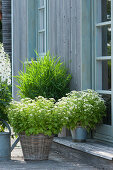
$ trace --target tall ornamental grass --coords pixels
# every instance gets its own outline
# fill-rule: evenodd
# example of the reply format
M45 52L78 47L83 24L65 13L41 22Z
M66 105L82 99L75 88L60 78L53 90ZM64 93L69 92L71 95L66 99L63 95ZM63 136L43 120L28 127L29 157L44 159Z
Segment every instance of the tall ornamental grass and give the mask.
M38 57L38 53L37 56L37 60L35 61L31 60L31 63L27 62L26 64L23 64L24 68L23 71L19 71L19 75L15 76L16 79L19 85L16 86L18 87L20 96L23 98L27 97L33 99L36 97L41 96L48 98L53 98L57 100L62 97L67 93L70 91L69 86L71 78L71 77L70 73L69 75L66 68L62 62L61 63L60 58L53 57L52 58L48 52L44 57Z

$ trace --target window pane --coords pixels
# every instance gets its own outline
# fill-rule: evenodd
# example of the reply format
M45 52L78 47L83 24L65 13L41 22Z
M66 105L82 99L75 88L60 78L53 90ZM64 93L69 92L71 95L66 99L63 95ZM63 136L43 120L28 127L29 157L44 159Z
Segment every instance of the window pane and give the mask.
M46 10L42 9L40 10L39 11L39 22L38 27L39 25L39 30L46 28L45 27L45 22L44 11Z
M106 109L106 117L103 118L103 124L110 125L111 125L111 95L105 94L102 95L102 96L105 101Z
M102 22L110 21L111 19L111 0L98 0L96 1L97 5L98 8L97 9L97 23Z
M45 53L45 32L40 33L37 35L39 35L38 42L38 52L41 53Z
M106 60L108 61L97 61L97 90L111 90L111 60Z
M39 8L40 7L44 6L44 0L38 0L39 4Z
M100 27L97 28L97 57L104 56L111 56L111 27L109 24L108 26L104 26Z

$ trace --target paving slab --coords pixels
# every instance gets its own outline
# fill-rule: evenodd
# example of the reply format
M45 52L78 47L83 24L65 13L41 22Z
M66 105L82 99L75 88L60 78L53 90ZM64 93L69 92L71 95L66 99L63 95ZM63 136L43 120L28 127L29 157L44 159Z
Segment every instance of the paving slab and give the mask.
M58 153L56 152L50 152L49 160L43 161L24 161L22 151L20 146L18 146L12 151L11 160L9 161L0 161L0 170L97 170L97 168L90 166L86 164L76 164L78 163L73 161L65 158Z
M97 156L97 157L106 159L107 160L113 160L113 145L112 147L104 144L101 141L101 143L93 139L94 140L88 140L85 142L81 143L77 142L73 142L71 138L61 138L56 137L53 141L56 143L60 144L73 149L81 151L87 153L91 155Z

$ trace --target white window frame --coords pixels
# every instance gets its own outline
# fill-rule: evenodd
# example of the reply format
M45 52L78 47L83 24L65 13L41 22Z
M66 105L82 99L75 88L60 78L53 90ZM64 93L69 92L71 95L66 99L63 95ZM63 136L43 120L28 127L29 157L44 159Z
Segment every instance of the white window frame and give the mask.
M47 0L44 0L44 5L39 7L39 2L38 4L39 0L36 0L37 4L36 2L36 49L38 53L39 56L44 56L46 54L47 50L47 7L48 5ZM38 18L39 18L39 12L42 10L44 10L44 17L43 15L44 19L44 26L46 26L42 29L39 29L39 25L40 25ZM46 50L44 52L40 52L39 47L40 47L39 40L40 37L38 36L42 33L46 34L45 35L44 44L44 46L42 44L42 50L43 48Z
M97 18L95 17L97 14L97 8L96 8L98 4L95 3L101 1L99 0L92 0L93 4L92 2L94 8L94 12L92 16L93 19L92 28L95 28L92 31L92 35L94 42L92 56L96 56L93 58L92 59L92 74L93 78L92 85L93 89L94 89L101 94L106 94L111 95L111 125L108 125L104 124L98 127L97 126L96 132L94 136L96 138L103 139L103 140L112 142L113 140L113 0L111 0L111 21L103 22L101 22L97 23ZM97 42L99 39L99 37L97 37L97 29L100 27L107 26L110 25L111 25L111 56L97 56ZM106 60L111 60L111 90L103 90L97 89L97 63L100 61L104 61ZM93 32L94 31L94 34Z
M102 94L112 94L112 88L113 90L112 85L113 84L111 81L111 90L109 91L110 90L105 90L97 89L97 63L100 61L111 60L111 67L112 65L112 56L111 58L112 54L112 46L111 49L111 56L97 56L97 50L96 46L97 48L97 42L100 40L98 39L102 37L100 36L101 37L97 37L97 31L98 29L103 27L104 26L109 26L110 24L111 28L111 35L112 33L112 0L111 1L111 21L102 22L102 21L98 23L97 22L97 17L99 16L95 17L95 90ZM98 15L96 9L97 11L96 7L98 6L99 8L99 1L101 0L96 0L95 3L95 14ZM112 34L111 36L111 47L112 45ZM112 70L111 71L111 78L112 76ZM97 3L98 1L98 5ZM112 67L110 68L112 69ZM112 81L112 78L111 79Z

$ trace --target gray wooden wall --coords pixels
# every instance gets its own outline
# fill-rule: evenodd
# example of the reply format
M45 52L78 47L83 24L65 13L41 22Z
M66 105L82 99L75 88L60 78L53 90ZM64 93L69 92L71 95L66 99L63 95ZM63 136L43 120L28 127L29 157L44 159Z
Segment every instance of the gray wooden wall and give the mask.
M71 89L81 90L81 55L80 28L80 18L81 20L80 11L80 0L48 0L49 4L48 5L49 10L48 11L48 36L48 43L47 41L48 46L47 49L50 50L51 54L58 55L56 56L61 56L63 61L65 61L67 67L72 75ZM18 74L18 69L22 69L22 65L20 61L25 61L25 57L29 57L34 55L34 51L32 50L36 49L36 31L36 25L35 21L36 17L35 12L35 0L13 0L13 74L14 76ZM13 89L14 93L13 96L16 96L16 89L14 84L16 83L13 78L14 85L13 83Z
M13 17L12 20L13 18L13 23L12 27L13 31L13 38L12 42L13 48L12 47L13 57L13 66L12 64L13 72L13 76L17 75L19 70L22 69L22 65L21 61L25 61L25 57L27 57L27 1L25 0L13 0L13 4L12 9L13 7L13 14L12 12ZM17 98L16 96L17 90L15 86L16 83L13 77L13 98L14 96L16 100Z
M52 54L59 56L63 57L62 58L65 62L67 67L72 75L71 89L73 89L80 90L81 88L81 45L80 39L81 39L80 31L80 27L81 23L80 22L81 16L80 11L81 13L80 6L81 8L80 0L49 0L49 5L48 9L49 13L48 28L48 48Z
M58 55L56 56L61 56L63 61L65 61L67 67L72 75L71 89L78 90L90 88L92 87L92 64L91 47L92 49L91 42L91 7L90 0L48 0L48 16L47 39L47 49L50 50L51 54ZM13 75L17 75L19 69L22 69L22 65L20 61L25 61L25 57L34 57L34 51L36 48L36 17L35 4L35 0L13 0ZM17 95L16 94L16 89L13 83L14 92L13 96Z

